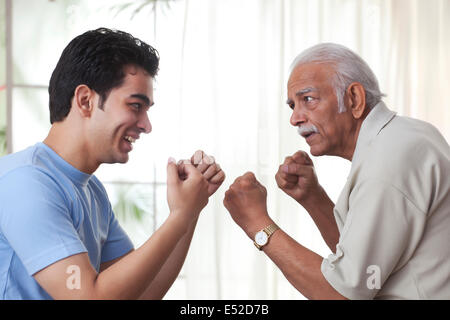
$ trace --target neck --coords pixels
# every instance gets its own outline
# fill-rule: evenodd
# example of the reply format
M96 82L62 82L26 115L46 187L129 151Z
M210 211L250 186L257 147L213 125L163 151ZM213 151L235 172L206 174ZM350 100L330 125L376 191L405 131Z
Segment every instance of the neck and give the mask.
M70 130L65 126L64 122L59 122L53 124L46 139L42 142L45 144L57 153L61 157L75 168L85 173L90 174L94 173L100 165L88 157L90 152L81 132L74 132L74 130Z
M348 136L350 141L347 140L345 145L346 147L344 150L342 157L350 161L352 161L360 131L363 122L369 113L371 109L367 108L366 109L361 117L355 121L355 125L352 129L352 133Z

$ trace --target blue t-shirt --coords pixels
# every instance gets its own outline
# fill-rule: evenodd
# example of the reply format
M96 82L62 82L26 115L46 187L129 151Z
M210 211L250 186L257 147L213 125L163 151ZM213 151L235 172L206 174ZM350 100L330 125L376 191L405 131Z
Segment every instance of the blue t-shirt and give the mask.
M100 264L119 257L132 250L133 244L118 223L114 215L104 187L96 177L79 171L62 158L44 143L39 143L22 151L0 158L0 299L51 299L50 295L36 282L32 275L57 261L78 253L87 252L92 266L99 272Z

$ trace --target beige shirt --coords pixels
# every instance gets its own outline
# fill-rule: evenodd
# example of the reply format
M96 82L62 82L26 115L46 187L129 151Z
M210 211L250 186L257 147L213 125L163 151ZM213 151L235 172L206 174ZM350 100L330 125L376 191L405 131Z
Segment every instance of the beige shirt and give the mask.
M336 252L323 260L321 270L328 282L340 293L349 299L450 299L450 147L438 130L428 123L410 118L397 116L380 101L363 122L358 138L351 169L347 182L334 208L334 214L340 233L339 242L336 247Z

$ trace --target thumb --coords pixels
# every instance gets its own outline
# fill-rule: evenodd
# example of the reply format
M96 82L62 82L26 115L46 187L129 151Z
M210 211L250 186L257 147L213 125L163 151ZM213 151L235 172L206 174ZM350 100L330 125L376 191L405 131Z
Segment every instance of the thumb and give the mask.
M183 172L187 177L187 178L191 177L191 176L196 174L200 174L199 172L193 164L186 162L185 161L183 168Z
M292 157L293 160L297 163L301 164L312 165L313 163L311 159L307 153L303 151L297 151Z
M178 183L179 179L178 173L178 169L174 158L170 157L168 160L167 169L167 183L169 184L173 184Z

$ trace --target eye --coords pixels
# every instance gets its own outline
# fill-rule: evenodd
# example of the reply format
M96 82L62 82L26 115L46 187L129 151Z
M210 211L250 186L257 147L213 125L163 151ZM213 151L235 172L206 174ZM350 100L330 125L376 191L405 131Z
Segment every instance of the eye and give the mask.
M295 106L293 103L289 103L288 105L290 109L294 110Z
M314 98L310 96L304 96L303 98L304 102L309 102L313 101Z
M138 110L142 107L141 103L137 103L137 102L135 103L130 103L129 105Z

